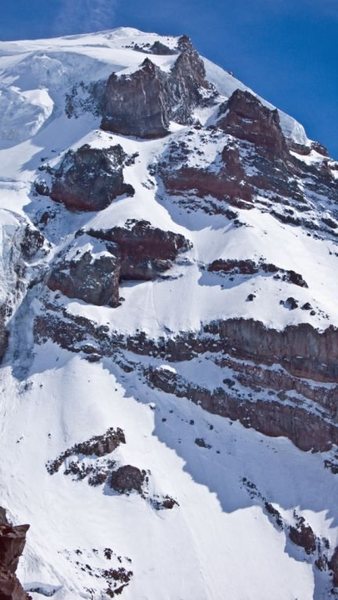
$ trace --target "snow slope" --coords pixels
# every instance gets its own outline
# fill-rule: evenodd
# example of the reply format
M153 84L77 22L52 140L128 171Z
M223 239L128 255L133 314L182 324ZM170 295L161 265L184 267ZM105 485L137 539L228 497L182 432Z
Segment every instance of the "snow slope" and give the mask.
M45 294L39 286L29 291L23 302L16 296L17 314L10 320L11 342L0 373L0 401L1 423L0 505L8 507L14 521L31 523L25 553L20 563L19 578L35 600L47 596L64 600L108 598L105 570L122 566L134 572L121 597L133 600L327 600L331 594L328 576L314 568L312 557L306 556L288 539L285 529L278 529L264 507L265 498L280 512L286 524L294 524L295 514L305 517L319 538L328 538L332 548L338 543L337 477L323 467L323 456L299 451L287 438L271 439L231 421L209 414L187 400L149 388L136 372L127 374L112 357L93 364L51 342L35 347L30 329L33 317L45 311ZM146 55L131 46L161 42L174 49L178 39L124 28L107 32L53 39L0 43L0 216L2 228L0 274L2 301L14 285L7 258L17 226L37 219L52 206L57 217L43 230L51 249L40 264L46 272L50 261L69 244L78 229L103 229L124 224L128 218L149 220L155 227L183 234L194 245L164 277L153 282L126 283L120 288L124 300L119 308L97 307L63 297L60 302L71 315L83 316L115 332L133 334L140 330L154 338L184 331L198 331L202 322L231 317L252 317L280 331L288 325L309 322L319 330L338 323L337 249L334 240L311 237L303 230L281 222L259 208L238 211L243 226L238 228L223 216L208 215L197 209L191 215L165 196L147 169L165 152L168 140L142 141L100 131L97 115L87 112L69 120L64 112L66 96L74 86L105 79L114 71L125 74L135 71ZM71 213L47 198L33 196L32 185L43 162L55 167L69 148L77 149L85 143L100 149L119 143L128 154L138 153L137 160L125 169L125 181L136 189L133 198L119 198L101 213ZM75 444L104 433L110 427L122 427L127 440L111 456L117 466L130 464L149 471L149 489L144 498L135 493L128 496L114 493L107 484L95 487L59 472L50 476L45 465ZM228 284L205 268L213 260L225 258L258 260L262 257L282 269L301 272L309 287L297 289L299 305L309 302L316 308L314 316L300 309L288 311L279 301L291 295L289 284L262 273L250 278L237 275ZM223 102L236 89L248 89L230 75L205 59L208 79L216 86ZM310 145L301 124L280 112L283 132L297 144ZM185 367L200 382L215 382L218 376L212 366L195 364ZM156 510L151 499L168 495L179 503L171 510ZM169 70L177 55L150 57L163 70ZM178 139L189 129L172 123L170 139ZM209 108L197 114L204 124L214 117ZM249 293L259 295L259 302L246 302ZM96 457L81 457L84 464L94 464ZM201 447L194 441L202 437L210 447ZM105 548L113 549L113 559L105 557ZM27 269L27 278L35 279L33 270ZM209 160L213 160L215 149L210 147Z

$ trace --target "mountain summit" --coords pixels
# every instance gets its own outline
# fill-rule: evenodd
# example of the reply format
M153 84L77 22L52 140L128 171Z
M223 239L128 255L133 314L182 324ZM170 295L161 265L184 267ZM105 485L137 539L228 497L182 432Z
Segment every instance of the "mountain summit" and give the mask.
M59 600L122 598L126 600L323 600L338 598L338 310L338 164L321 144L308 138L301 124L266 101L228 73L199 55L188 36L166 37L125 28L106 32L52 39L0 43L0 352L1 424L0 597L9 600L40 599L47 596Z

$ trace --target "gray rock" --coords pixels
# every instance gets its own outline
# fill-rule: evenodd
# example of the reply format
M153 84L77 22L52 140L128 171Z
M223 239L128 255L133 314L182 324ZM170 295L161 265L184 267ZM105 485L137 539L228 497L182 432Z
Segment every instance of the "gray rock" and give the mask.
M118 256L107 252L104 244L102 244L102 249L104 253L95 254L95 251L87 250L78 257L68 258L67 255L59 260L53 265L52 270L48 277L47 282L48 287L53 291L61 291L65 296L82 300L88 303L100 306L105 305L116 307L119 303L119 292L120 260Z
M179 48L180 54L169 74L164 72L147 57L138 70L130 75L122 75L112 74L107 82L105 108L101 127L112 132L144 138L156 138L164 136L168 133L170 119L186 125L192 121L192 112L194 107L212 102L217 93L214 87L207 82L204 64L188 38L184 36L179 40Z
M113 73L107 82L105 112L101 125L103 129L126 135L130 135L145 138L157 138L165 136L168 132L169 120L166 98L166 85L164 73L146 57L139 70L132 74L119 76Z
M107 149L100 149L92 148L87 144L75 151L69 150L64 157L59 167L54 173L52 187L50 195L53 200L62 203L69 209L75 211L97 211L105 208L118 196L123 194L134 195L133 187L124 183L123 174L123 167L127 158L121 146L117 145Z
M111 480L111 487L117 491L121 493L126 493L134 491L141 493L143 484L144 484L146 475L145 471L138 468L130 465L125 466L121 467L112 473Z
M154 279L171 267L178 254L186 251L192 247L191 242L182 235L169 231L164 231L158 228L153 227L148 221L134 221L127 222L125 227L116 227L106 230L91 230L87 233L94 237L108 242L107 246L108 250L111 248L110 243L113 243L112 252L114 253L118 252L121 266L120 277L125 280L150 280Z

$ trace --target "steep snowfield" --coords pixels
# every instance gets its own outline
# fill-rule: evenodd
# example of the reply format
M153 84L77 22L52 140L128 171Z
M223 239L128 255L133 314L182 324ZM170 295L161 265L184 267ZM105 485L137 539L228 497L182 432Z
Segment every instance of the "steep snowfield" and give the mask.
M270 439L241 425L207 413L188 401L149 388L134 374L127 374L110 358L94 364L51 343L33 347L29 324L33 314L45 310L32 290L18 311L17 321L11 321L11 343L0 373L1 451L0 478L1 506L8 506L14 521L31 523L26 550L20 563L19 578L35 600L46 596L66 600L108 598L102 571L122 566L134 572L121 597L132 600L329 600L328 581L274 524L263 505L267 498L290 525L296 513L304 516L318 536L326 537L334 548L338 539L337 504L338 478L323 468L323 457L299 451L285 438ZM279 222L267 212L238 210L244 227L236 228L224 217L182 211L174 201L167 199L147 169L165 149L168 140L142 141L101 132L97 116L87 112L69 120L64 113L65 96L76 85L107 78L113 71L126 74L136 69L146 55L131 48L132 43L151 44L158 39L172 49L178 40L125 28L109 32L64 38L0 43L0 209L3 249L0 266L1 297L5 301L8 276L7 260L10 238L22 218L29 219L54 204L50 200L32 195L32 184L43 161L56 166L66 151L87 144L100 148L120 143L128 154L139 153L136 162L125 169L125 180L135 188L134 198L120 198L100 213L75 214L57 205L58 219L44 230L52 251L44 258L45 266L79 228L103 229L124 224L128 218L147 219L155 226L185 235L194 245L163 278L154 282L126 283L121 286L122 304L118 309L94 306L65 298L63 302L69 312L108 326L111 331L133 333L140 330L154 337L164 333L197 330L202 322L234 316L252 317L281 330L287 325L308 322L319 329L338 324L337 302L338 292L336 244L329 240L315 239L301 229ZM122 427L127 440L111 456L118 466L130 464L150 471L148 496L114 494L108 485L93 487L60 471L50 476L45 464L76 443L104 433L110 427ZM289 283L261 274L248 278L238 275L224 287L218 276L200 268L219 258L256 259L262 257L284 269L292 269L304 276L309 288L296 288L299 304L311 303L317 310L313 317L301 309L289 311L279 303L291 295ZM226 100L236 88L248 89L229 74L206 60L207 75ZM281 112L281 122L285 134L299 144L310 144L301 125ZM170 495L179 504L171 510L155 510L151 497ZM217 376L212 368L193 366L196 378L214 383ZM163 70L170 68L176 55L150 57ZM204 123L213 118L212 110L204 110L198 115ZM172 139L180 136L183 126L172 124ZM211 448L198 447L194 439L203 438ZM110 561L104 556L105 547L116 553ZM251 292L258 295L258 302L245 301ZM247 482L255 482L255 493ZM82 458L90 464L95 458Z
M92 585L92 577L74 568L75 559L103 568L110 565L102 556L104 548L109 547L120 556L132 557L133 581L124 593L125 598L164 599L219 599L229 594L236 599L270 600L272 593L275 600L321 598L321 580L314 579L311 565L300 561L296 551L287 544L283 533L276 531L256 498L251 498L242 481L244 477L255 482L260 493L269 498L285 517L291 519L294 508L303 513L316 531L335 542L337 481L323 470L320 458L300 452L286 440L270 440L241 426L207 414L187 401L164 397L159 393L150 393L136 380L126 385L126 379L114 364L91 365L49 344L37 352L28 381L14 381L9 368L4 369L2 383L5 394L2 404L3 446L1 466L2 502L9 506L15 518L32 524L27 549L19 574L29 589L38 583L42 587L62 587L53 597L66 599L88 597L82 587ZM110 425L124 428L127 444L115 451L114 458L120 464L132 464L151 471L152 488L155 492L173 496L180 505L176 510L158 512L145 500L136 495L128 497L113 495L106 489L90 487L86 482L74 482L60 472L50 477L44 464L75 443L105 431ZM193 440L202 435L212 446L211 450L197 447ZM84 557L75 555L77 548L83 552Z

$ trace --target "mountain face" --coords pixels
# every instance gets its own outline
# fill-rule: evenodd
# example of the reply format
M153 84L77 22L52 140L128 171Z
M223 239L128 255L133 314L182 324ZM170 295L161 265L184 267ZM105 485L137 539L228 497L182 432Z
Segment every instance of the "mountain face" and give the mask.
M125 28L103 33L46 40L0 43L0 278L1 431L0 598L6 600L51 597L60 600L121 598L136 600L325 600L338 598L338 278L338 165L320 143L309 140L302 126L258 96L230 74L198 55L189 37L162 37Z

